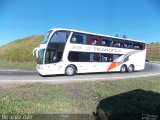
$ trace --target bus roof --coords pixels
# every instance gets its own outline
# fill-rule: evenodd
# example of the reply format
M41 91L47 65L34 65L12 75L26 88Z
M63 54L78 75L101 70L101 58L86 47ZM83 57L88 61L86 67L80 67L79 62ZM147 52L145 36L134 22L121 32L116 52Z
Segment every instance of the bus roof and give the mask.
M53 28L49 30L51 30L57 31L58 30L62 30L66 31L75 32L81 33L94 35L99 36L108 37L118 39L131 41L138 42L146 43L147 42L136 40L123 38L112 36L101 34L94 33L90 32L86 32L84 31L71 29L59 28Z

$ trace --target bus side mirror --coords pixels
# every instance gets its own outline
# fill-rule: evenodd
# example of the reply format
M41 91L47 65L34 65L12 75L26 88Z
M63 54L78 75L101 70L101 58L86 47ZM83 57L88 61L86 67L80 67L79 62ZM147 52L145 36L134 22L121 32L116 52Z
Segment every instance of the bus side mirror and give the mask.
M34 47L33 53L33 57L35 54L36 52L36 56L38 59L38 52L39 48L37 46L35 49Z

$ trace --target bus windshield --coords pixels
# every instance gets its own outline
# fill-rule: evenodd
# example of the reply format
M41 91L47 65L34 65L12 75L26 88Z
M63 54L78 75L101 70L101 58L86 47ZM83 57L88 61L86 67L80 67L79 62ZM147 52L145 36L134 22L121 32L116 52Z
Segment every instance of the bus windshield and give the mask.
M44 53L45 49L39 49L38 54L37 64L43 64Z
M50 36L52 32L52 30L51 30L47 32L42 41L41 44L46 44L48 40L48 39Z
M71 32L63 31L56 31L53 35L50 41L50 43L66 43L66 39L67 40L70 33Z

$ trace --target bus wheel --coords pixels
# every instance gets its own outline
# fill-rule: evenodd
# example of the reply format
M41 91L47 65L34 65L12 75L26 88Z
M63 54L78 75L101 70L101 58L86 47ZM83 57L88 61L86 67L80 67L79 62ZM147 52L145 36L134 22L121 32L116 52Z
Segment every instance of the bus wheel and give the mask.
M123 73L127 71L127 69L126 65L122 65L120 69L120 72Z
M133 72L134 70L134 65L129 65L128 69L127 67L127 72Z
M70 65L68 66L67 66L65 70L65 74L68 76L72 76L76 74L76 67L74 65Z

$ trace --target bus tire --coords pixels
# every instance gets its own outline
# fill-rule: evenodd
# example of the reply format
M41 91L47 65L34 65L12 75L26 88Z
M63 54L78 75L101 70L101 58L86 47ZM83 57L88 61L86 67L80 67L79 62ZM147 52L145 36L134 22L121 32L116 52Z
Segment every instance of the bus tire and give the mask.
M68 65L65 70L65 75L70 76L74 76L76 74L76 70L77 71L75 66L73 65Z
M127 66L126 65L122 65L120 69L120 72L123 73L127 71Z
M128 69L127 67L127 72L133 72L134 70L134 65L130 64L132 65L129 65Z

